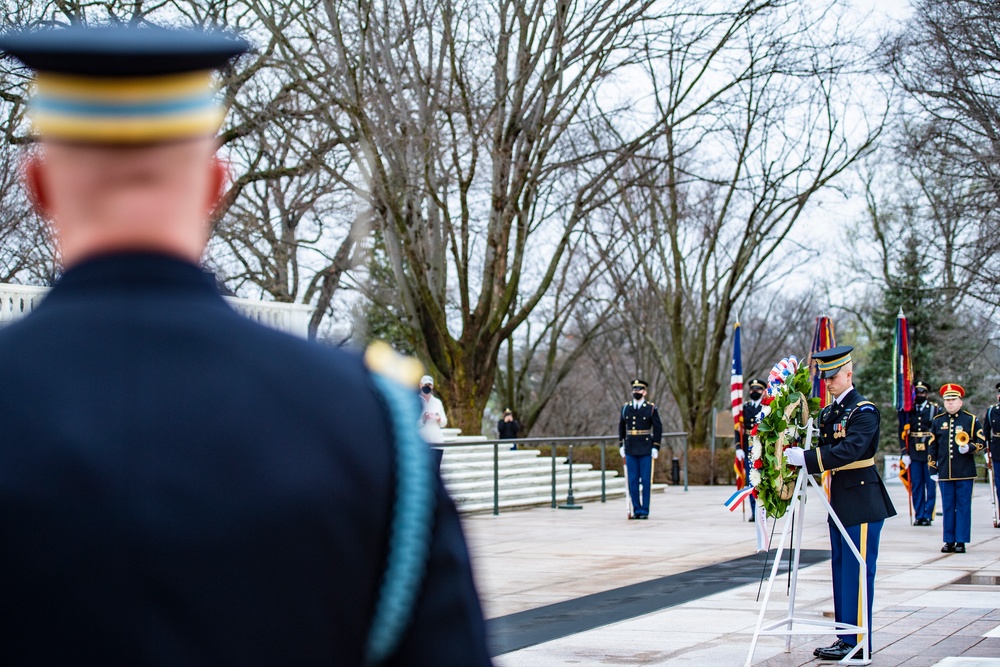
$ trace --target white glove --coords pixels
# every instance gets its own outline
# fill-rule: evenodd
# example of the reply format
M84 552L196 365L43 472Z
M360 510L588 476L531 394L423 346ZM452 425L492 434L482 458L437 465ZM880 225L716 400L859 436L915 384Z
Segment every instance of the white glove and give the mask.
M805 463L804 454L804 449L797 447L791 447L784 450L784 457L790 465L798 467L804 467Z
M619 448L620 457L625 458L625 449L623 445Z
M958 449L961 454L967 454L969 451L969 445L965 444L964 445L960 445L959 444Z
M740 448L739 447L736 451L736 459L739 461L743 461L745 457L744 451Z
M911 457L908 455L903 455L901 460L904 465L908 467L911 465Z
M939 475L937 474L932 474L931 476L930 474L930 479L935 482L938 482L939 478Z
M652 459L657 459L658 457L659 450L654 448L651 452Z

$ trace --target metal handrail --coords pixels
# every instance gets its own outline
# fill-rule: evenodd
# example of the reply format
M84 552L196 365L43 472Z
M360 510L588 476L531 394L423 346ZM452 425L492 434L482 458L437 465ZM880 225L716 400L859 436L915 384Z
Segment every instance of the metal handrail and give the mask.
M558 508L556 497L556 449L558 444L569 444L568 459L570 463L568 488L566 507L575 508L572 486L572 450L574 443L585 442L598 443L601 448L601 502L606 503L606 448L609 442L620 442L619 436L615 435L598 436L534 437L507 439L487 439L455 442L433 443L432 447L439 448L493 446L493 485L494 497L493 516L499 515L499 445L519 444L548 444L551 449L551 508ZM688 444L686 432L662 433L662 439L682 438L684 455L683 470L684 491L688 492Z

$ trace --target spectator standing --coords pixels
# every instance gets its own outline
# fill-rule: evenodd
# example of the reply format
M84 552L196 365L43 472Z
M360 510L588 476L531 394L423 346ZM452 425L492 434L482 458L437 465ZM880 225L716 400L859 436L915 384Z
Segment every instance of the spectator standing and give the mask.
M439 444L444 441L442 429L448 424L443 404L440 399L433 395L434 382L432 376L424 375L420 380L421 415L418 426L421 437L429 444Z
M498 433L498 438L504 440L512 440L518 437L520 430L520 424L514 417L510 408L505 408L502 418L498 423L497 427ZM517 450L517 444L515 441L510 448L512 450Z

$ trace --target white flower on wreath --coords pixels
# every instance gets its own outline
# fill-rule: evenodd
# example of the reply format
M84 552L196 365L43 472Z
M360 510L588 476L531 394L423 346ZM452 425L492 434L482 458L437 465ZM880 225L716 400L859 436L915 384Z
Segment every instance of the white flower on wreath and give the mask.
M762 454L762 445L759 438L755 437L751 440L752 444L751 449L751 455L753 461L760 458Z
M755 469L751 469L749 478L752 486L756 487L760 484L761 480L761 475L759 471Z

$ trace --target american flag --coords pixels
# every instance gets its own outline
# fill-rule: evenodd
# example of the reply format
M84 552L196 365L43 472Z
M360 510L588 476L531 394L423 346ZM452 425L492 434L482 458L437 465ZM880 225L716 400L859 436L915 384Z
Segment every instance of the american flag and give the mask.
M744 428L742 407L743 401L743 384L740 333L740 323L736 322L734 329L734 341L731 378L731 404L734 423L735 439L737 452L742 447ZM744 462L734 457L734 471L736 475L736 489L742 489L746 484Z

